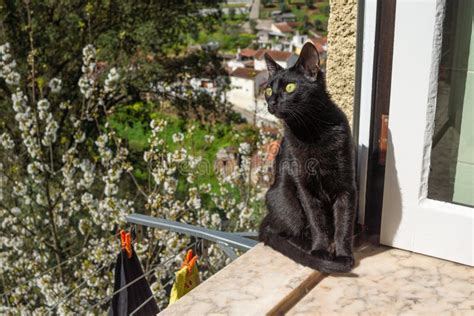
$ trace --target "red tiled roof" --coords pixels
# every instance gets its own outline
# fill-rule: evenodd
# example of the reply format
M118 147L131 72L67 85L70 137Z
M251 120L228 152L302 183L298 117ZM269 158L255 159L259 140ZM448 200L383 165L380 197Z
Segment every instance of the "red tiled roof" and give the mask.
M276 61L287 61L293 54L294 53L284 51L266 50L259 51L255 54L255 58L260 59L262 59L265 53L266 53Z
M296 28L302 24L299 22L284 22L287 23L290 27L295 28Z
M257 74L261 72L252 68L239 68L241 67L237 68L231 73L231 76L236 77L247 79L254 79Z
M266 51L266 49L263 49L261 48L257 50L254 56L254 58L259 59L263 58L263 56Z
M291 33L295 30L286 22L281 22L283 23L276 23L274 24L276 28L278 28L281 32L286 33Z
M279 23L274 23L275 27L277 27L281 32L286 33L291 33L295 32L295 28L296 28L301 24L298 22L283 22Z
M318 43L322 45L328 44L327 43L327 38L325 37L310 37L309 39L314 43Z
M245 57L253 57L255 55L256 51L252 49L248 48L245 48L240 51L239 55Z
M308 39L316 48L318 52L318 53L322 53L325 51L324 47L327 43L327 38L325 37L320 38L312 37Z

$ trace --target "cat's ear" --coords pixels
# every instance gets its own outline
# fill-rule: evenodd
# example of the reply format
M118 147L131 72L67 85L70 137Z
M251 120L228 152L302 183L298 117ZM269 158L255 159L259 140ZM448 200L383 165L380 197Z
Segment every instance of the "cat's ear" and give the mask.
M267 53L266 54L265 52L264 57L270 77L272 77L274 74L283 69L280 65L275 62L271 56Z
M314 81L317 79L317 76L320 69L320 59L319 54L315 46L308 42L303 47L299 56L298 60L292 68L297 70L304 74L309 80Z

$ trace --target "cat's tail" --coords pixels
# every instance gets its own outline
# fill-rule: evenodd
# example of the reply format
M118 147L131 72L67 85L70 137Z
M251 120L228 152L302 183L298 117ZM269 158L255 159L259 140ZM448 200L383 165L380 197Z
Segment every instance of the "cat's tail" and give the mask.
M324 273L345 273L350 272L353 267L353 260L348 260L340 261L327 259L312 255L307 252L287 239L277 234L267 233L263 239L261 235L260 237L261 241L275 250L294 260L298 263L309 267Z

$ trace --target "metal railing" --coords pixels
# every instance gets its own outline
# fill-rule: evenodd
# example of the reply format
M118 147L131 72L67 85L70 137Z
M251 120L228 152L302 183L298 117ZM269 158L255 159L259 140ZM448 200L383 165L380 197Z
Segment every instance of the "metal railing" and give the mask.
M126 217L127 222L132 224L163 229L192 236L201 239L214 242L220 246L224 251L228 255L232 258L235 254L231 248L238 249L245 252L255 246L259 242L246 237L257 237L257 232L242 232L232 233L219 231L168 220L135 213Z

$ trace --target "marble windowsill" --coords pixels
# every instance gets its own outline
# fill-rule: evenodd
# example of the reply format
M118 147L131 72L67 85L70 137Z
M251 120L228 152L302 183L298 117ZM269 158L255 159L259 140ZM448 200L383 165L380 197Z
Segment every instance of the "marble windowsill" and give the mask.
M435 315L447 313L474 315L474 268L410 252L386 247L367 244L357 249L356 254L358 265L350 275L325 275L300 265L267 247L259 244L219 272L174 304L163 311L160 315L347 315L359 314L378 315L396 314Z
M474 268L402 250L381 246L366 245L358 250L356 254L358 265L353 271L353 275L348 277L333 275L328 276L303 298L287 315L351 315L355 314L374 315L424 315L459 314L474 315Z
M259 244L250 250L187 294L174 304L162 311L159 315L264 315L291 294L301 292L307 292L318 280L321 274L309 268L300 265L268 247Z

